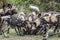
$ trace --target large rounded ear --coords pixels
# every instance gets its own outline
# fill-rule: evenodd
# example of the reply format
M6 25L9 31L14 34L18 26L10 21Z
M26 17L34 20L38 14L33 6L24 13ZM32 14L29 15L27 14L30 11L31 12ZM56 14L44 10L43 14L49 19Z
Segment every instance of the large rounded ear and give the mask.
M17 14L18 10L17 12L17 7L14 5L13 4L11 10L13 14Z
M17 9L16 5L12 5L12 9L10 10L17 10Z
M7 4L7 7L12 8L12 5L11 4Z
M42 16L41 15L41 14L42 13L38 14L38 17Z

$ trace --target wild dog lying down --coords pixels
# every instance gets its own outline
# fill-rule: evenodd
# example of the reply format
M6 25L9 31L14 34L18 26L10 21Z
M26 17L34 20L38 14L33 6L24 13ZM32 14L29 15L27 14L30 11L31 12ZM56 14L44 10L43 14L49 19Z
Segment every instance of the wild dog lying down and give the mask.
M41 15L39 14L35 15L37 14L34 12L32 12L32 13L28 15L28 27L30 34L36 34L38 29L40 26L40 19L39 18ZM38 16L39 16L39 17L38 17Z
M26 28L27 21L26 23L26 17L24 13L22 12L20 12L19 16L18 14L17 22L17 26L19 34L20 35L24 35L26 31L27 26Z
M28 25L27 23L28 27L28 32L35 30L35 27L32 26L34 25L33 22L36 18L36 16L35 12L32 12L32 13L28 15L27 20L28 18ZM29 32L29 34L30 34L30 33ZM32 34L32 33L31 32L31 34Z
M28 20L28 27L29 31L27 31L31 33L29 34L36 34L37 32L38 26L40 26L40 23L39 16L41 16L39 8L36 6L34 6L30 5L30 8L36 12L34 12L30 13L27 18Z

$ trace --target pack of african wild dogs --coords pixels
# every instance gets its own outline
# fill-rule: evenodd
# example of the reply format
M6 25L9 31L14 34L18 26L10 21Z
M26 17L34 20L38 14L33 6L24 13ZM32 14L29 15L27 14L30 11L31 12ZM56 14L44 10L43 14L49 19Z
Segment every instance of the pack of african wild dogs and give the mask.
M14 5L10 4L6 4L5 6L4 4L0 10L0 32L1 36L2 34L6 37L9 37L9 34L8 36L10 28L14 28L18 36L19 35L23 35L21 36L26 35L28 34L29 36L30 34L37 35L43 34L43 40L47 40L48 36L48 33L49 29L53 28L52 31L53 29L53 33L55 33L59 32L59 27L60 29L59 25L60 27L60 13L58 12L51 11L49 12L40 12L39 8L36 6L34 6L30 5L29 8L30 8L35 11L30 13L26 16L27 15L23 12L18 12L17 7Z

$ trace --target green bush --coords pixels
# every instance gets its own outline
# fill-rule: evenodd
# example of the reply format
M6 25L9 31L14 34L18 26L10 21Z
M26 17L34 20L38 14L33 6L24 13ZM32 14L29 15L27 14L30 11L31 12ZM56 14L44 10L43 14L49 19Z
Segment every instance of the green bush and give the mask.
M56 5L55 3L60 3L60 1L58 0L7 0L7 3L10 3L18 5L16 6L20 5L20 11L26 12L27 13L31 12L30 7L29 9L29 5L37 5L40 9L41 12L45 12L52 11L56 11L60 12L60 5ZM1 3L0 6L1 8Z

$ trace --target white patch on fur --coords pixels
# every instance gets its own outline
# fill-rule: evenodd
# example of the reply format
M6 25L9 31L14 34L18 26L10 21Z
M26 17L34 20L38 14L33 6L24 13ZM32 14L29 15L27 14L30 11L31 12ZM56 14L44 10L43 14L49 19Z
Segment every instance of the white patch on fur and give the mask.
M6 38L8 36L6 32L5 31L4 35Z
M46 34L46 38L48 38L48 31Z
M8 18L10 18L10 16L2 16L1 18L3 19Z
M32 26L32 30L35 30L37 28L33 27Z

